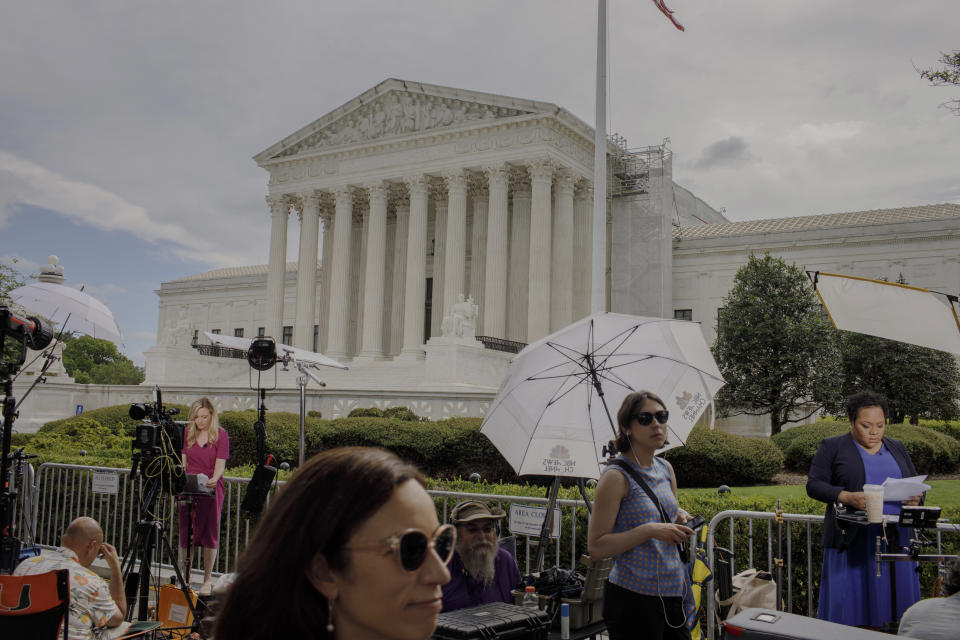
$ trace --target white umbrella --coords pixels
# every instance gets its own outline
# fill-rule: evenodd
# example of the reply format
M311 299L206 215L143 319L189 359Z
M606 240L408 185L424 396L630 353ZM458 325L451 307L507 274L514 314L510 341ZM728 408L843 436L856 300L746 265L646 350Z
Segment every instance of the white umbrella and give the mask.
M105 339L123 346L123 339L121 331L112 312L99 300L75 288L47 282L36 282L10 291L9 296L12 302L56 324L60 324L95 338Z
M509 371L480 428L520 475L530 474L593 478L599 477L603 446L617 435L614 416L627 393L648 389L663 399L669 412L670 447L681 445L724 381L697 324L684 321L639 317L605 312L594 314L524 348L511 363Z
M829 273L807 271L816 291L834 326L838 329L862 333L957 354L960 354L960 309L957 296L902 284Z

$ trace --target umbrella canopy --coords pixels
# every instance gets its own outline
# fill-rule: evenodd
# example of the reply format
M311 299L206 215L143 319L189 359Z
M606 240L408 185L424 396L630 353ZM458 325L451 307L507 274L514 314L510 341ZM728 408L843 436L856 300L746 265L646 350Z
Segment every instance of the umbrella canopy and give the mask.
M588 317L526 347L512 361L507 375L480 428L520 475L530 474L598 478L603 446L616 435L615 414L627 394L645 389L661 396L670 412L668 448L683 444L693 426L724 382L697 323L603 312Z
M102 302L78 289L48 282L37 282L12 290L9 294L11 301L37 315L45 318L55 324L60 324L95 338L104 339L123 345L122 333L113 314Z
M956 296L902 284L821 272L809 273L816 291L834 326L838 329L862 333L957 354L960 354L960 307Z
M346 370L347 366L322 354L281 344L277 344L276 348L278 357L282 359L286 352L296 359L307 364L326 366ZM244 338L214 334L210 332L203 333L213 343L227 347L247 351L253 342L253 338Z

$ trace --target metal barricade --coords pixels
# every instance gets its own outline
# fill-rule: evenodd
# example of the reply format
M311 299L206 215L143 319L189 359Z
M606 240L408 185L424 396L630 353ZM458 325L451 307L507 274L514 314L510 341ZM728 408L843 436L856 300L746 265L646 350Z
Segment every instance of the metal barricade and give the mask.
M730 560L731 575L736 575L736 563L745 568L763 568L776 577L776 541L775 523L779 514L775 512L763 512L731 510L718 513L710 521L707 542L707 553L710 570L715 575L715 545L734 552ZM819 591L819 575L822 558L813 558L813 540L819 538L824 516L820 515L782 513L783 525L782 596L787 612L814 615L814 593ZM716 584L711 584L707 590L705 604L707 623L706 638L714 638L716 630ZM937 528L935 542L938 554L943 553L943 533L960 534L960 524L940 523ZM806 588L806 608L802 609L794 605L794 587ZM794 561L794 534L798 529L801 534L801 556L803 561L799 567ZM742 547L746 546L746 559L737 554L735 548Z
M97 519L103 529L105 539L115 545L122 555L127 551L140 517L140 498L144 482L139 476L131 481L129 469L50 463L44 463L38 468L32 487L30 508L28 521L36 543L45 547L56 547L66 526L76 517L87 516ZM239 557L247 545L254 527L243 515L240 505L248 478L224 477L225 495L221 519L220 546L214 573L219 574L235 571ZM581 554L586 552L586 526L588 515L582 501L561 499L554 504L561 512L561 536L549 543L546 566L575 568ZM481 500L493 502L508 511L513 503L540 506L547 505L547 498L430 490L429 494L435 499L439 521L447 523L452 506L463 500ZM172 547L178 547L179 521L170 499L161 497L155 519L162 521ZM517 559L522 572L531 566L531 554L535 555L538 539L529 537L518 548ZM94 479L97 474L116 475L117 493L106 493L94 490ZM267 497L267 507L275 490L285 483L278 481ZM169 567L169 562L163 562L161 567Z
M34 499L30 521L36 544L46 547L55 547L67 525L76 517L87 516L94 518L101 524L105 539L115 545L122 555L126 552L142 514L140 501L144 482L139 476L131 480L129 470L107 467L93 467L54 463L43 463L38 470L33 488ZM242 550L247 544L252 528L240 511L240 501L249 478L224 477L225 489L218 554L215 567L216 574L233 571ZM162 496L157 502L157 513L148 514L162 523L172 548L178 547L179 520L174 502L167 496ZM116 491L95 490L94 480L98 475L100 481L115 475ZM169 567L169 562L163 562L160 566Z

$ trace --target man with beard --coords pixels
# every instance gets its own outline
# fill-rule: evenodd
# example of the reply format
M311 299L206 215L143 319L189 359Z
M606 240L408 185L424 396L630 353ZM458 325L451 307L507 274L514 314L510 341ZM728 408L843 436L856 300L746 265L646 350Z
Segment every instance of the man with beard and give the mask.
M451 520L457 529L457 545L449 565L451 581L442 587L444 612L492 602L512 603L511 589L520 583L521 577L517 562L509 552L499 547L497 542L498 530L497 521L505 517L505 512L497 508L491 509L485 502L467 501L459 504L452 511Z

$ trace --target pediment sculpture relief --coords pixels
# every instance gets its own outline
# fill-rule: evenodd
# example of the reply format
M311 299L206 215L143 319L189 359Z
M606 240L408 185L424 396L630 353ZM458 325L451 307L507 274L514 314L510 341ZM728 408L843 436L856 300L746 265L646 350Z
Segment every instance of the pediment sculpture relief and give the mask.
M280 153L276 157L289 157L307 150L364 142L385 137L402 135L457 125L467 122L512 117L530 112L516 109L427 95L392 92L369 104L359 108Z

